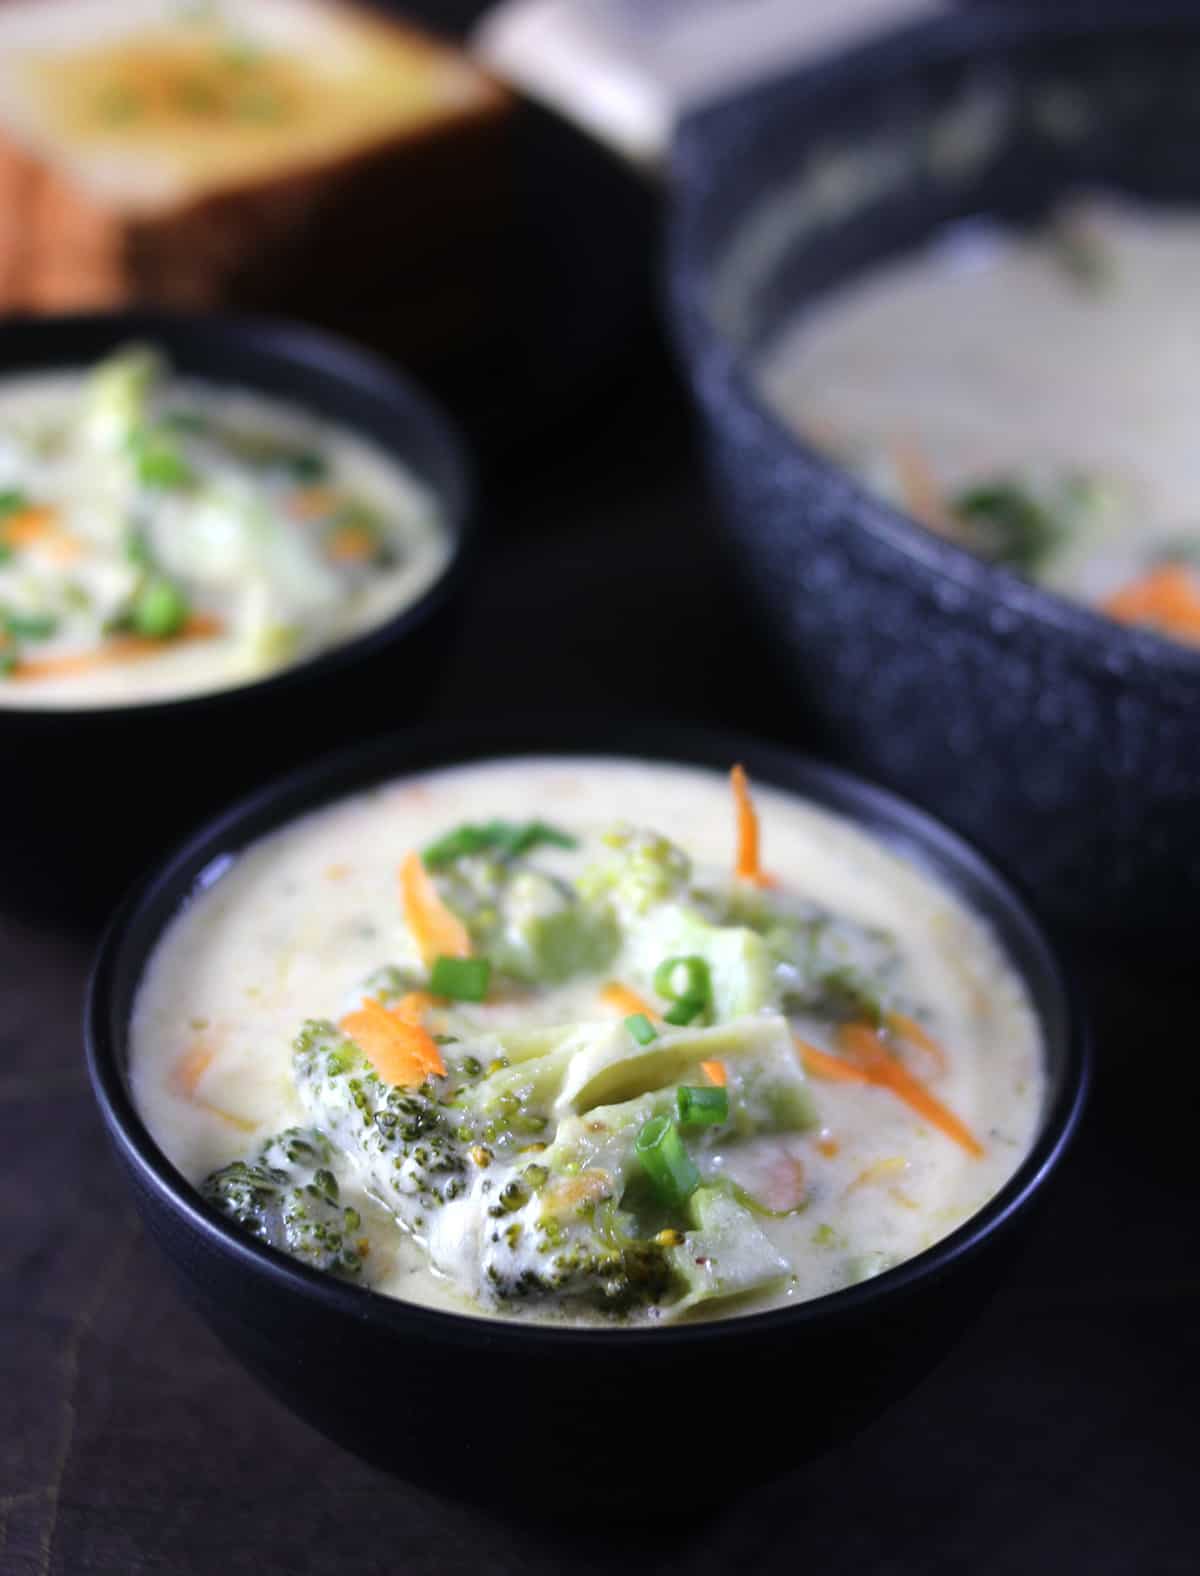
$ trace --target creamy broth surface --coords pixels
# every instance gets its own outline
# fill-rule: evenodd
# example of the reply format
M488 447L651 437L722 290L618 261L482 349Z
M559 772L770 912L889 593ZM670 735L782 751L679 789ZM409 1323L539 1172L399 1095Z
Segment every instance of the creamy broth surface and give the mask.
M787 422L859 471L865 481L931 527L1129 622L1144 622L1182 639L1200 640L1200 586L1193 573L1200 556L1200 455L1192 433L1192 392L1200 376L1200 215L1091 194L1069 202L1043 227L1020 233L977 220L954 226L917 252L883 264L813 304L766 354L760 369L763 392ZM975 490L999 484L1037 506L1046 527L1035 544L989 539L986 506L974 519L957 506ZM1165 563L1182 566L1175 602L1195 598L1195 609L1170 625L1170 607L1120 593Z
M253 846L195 895L166 931L149 964L132 1016L131 1069L135 1102L167 1157L194 1185L284 1126L305 1121L289 1072L290 1044L305 1017L340 1017L361 1000L363 979L384 962L413 960L397 894L397 861L462 821L540 816L580 838L578 850L540 849L538 864L569 875L594 856L601 834L616 821L663 828L694 857L698 874L728 872L733 835L727 782L715 773L636 762L531 758L454 769L395 782L307 816ZM794 1279L765 1300L779 1304L820 1295L916 1254L972 1215L1000 1188L1027 1152L1040 1119L1044 1081L1041 1037L1027 993L984 925L920 869L837 816L761 786L756 789L767 866L778 882L861 923L892 932L902 953L904 997L920 1003L924 1022L948 1053L949 1065L936 1077L936 1093L979 1137L984 1153L974 1158L881 1087L810 1080L820 1123L806 1132L755 1139L739 1157L714 1156L752 1190L762 1169L792 1156L803 1170L804 1202L796 1214L759 1223L793 1267ZM458 1311L486 1312L429 1267L421 1247L392 1230L367 1260L367 1283L388 1294ZM603 1018L596 975L586 975L539 995L536 1006L509 1000L470 1008L480 1024ZM204 1070L189 1091L181 1090L178 1070L200 1046ZM369 1228L384 1213L350 1186ZM816 1042L823 1028L798 1014L792 1026ZM724 1311L760 1309L762 1297Z

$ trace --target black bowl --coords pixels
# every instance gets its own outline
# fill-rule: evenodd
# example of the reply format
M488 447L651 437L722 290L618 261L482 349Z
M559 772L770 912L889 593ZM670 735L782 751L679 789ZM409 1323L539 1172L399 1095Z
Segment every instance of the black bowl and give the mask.
M783 1471L846 1436L910 1387L947 1350L995 1282L1078 1123L1088 1079L1088 1056L1080 1012L1044 934L1009 884L959 837L902 801L837 769L739 738L664 727L622 726L624 753L720 767L740 758L754 777L841 811L932 873L986 918L1031 992L1047 1042L1047 1094L1036 1141L1014 1176L977 1215L934 1248L867 1283L793 1308L707 1324L649 1330L557 1329L479 1319L425 1309L338 1282L243 1237L201 1201L152 1140L131 1101L126 1064L131 1007L150 952L190 894L214 881L244 846L304 812L397 775L496 755L597 753L596 726L494 723L422 730L349 751L267 788L203 829L142 885L112 922L98 958L86 1007L85 1030L92 1084L139 1209L191 1304L268 1390L333 1439L382 1466L455 1495L494 1500L538 1514L586 1502L661 1517L668 1506L691 1515L704 1503L696 1468L717 1451L722 1490ZM789 1425L768 1437L759 1426L768 1406Z
M675 164L677 206L671 245L671 302L678 345L700 409L727 544L798 689L849 760L924 802L1020 871L1047 910L1085 927L1166 932L1186 926L1200 899L1200 653L1116 623L983 562L915 525L794 436L758 396L751 369L793 315L860 268L920 243L941 224L972 214L1031 220L1071 187L1098 184L1169 203L1200 198L1200 174L1193 156L1200 130L1200 16L1191 8L1144 5L1090 20L1009 8L948 16L764 85L700 114L681 129ZM833 157L863 182L854 198L817 210L810 200ZM976 116L974 155L947 163L943 132L951 115Z
M135 339L162 347L181 374L284 398L363 435L419 476L439 500L454 543L449 565L419 599L383 624L251 684L182 699L103 708L0 708L0 754L4 762L4 814L0 835L0 902L37 915L78 921L109 910L143 863L178 839L199 817L268 776L387 719L390 723L424 705L447 640L449 609L474 533L474 488L468 459L447 419L417 388L372 355L304 327L268 319L140 311L5 321L0 327L0 374L88 365L121 344Z

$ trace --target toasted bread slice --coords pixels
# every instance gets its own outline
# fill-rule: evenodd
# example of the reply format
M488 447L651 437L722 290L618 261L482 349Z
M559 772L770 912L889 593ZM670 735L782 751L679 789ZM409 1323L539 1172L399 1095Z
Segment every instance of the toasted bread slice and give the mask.
M370 297L390 279L415 278L432 255L445 260L492 222L503 165L495 134L507 108L504 92L460 54L409 26L333 0L10 0L0 16L0 307L46 309L113 304L136 298L186 305L245 305L314 312L324 298Z

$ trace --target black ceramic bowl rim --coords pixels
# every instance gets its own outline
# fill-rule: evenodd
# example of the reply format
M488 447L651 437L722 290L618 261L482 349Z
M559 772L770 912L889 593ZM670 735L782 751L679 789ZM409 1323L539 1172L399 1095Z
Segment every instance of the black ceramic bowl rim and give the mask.
M1079 1123L1090 1080L1090 1052L1082 1011L1069 981L1025 899L971 844L908 802L836 767L731 733L624 721L607 729L596 722L533 720L436 725L353 747L277 780L205 825L143 880L113 917L100 946L85 1002L84 1034L92 1088L118 1152L145 1189L215 1250L237 1261L249 1277L264 1276L293 1295L355 1322L365 1321L399 1336L421 1335L458 1344L482 1341L498 1351L573 1351L618 1346L662 1351L782 1329L796 1329L859 1314L872 1304L886 1305L967 1260L1026 1210L1057 1167ZM627 758L714 768L740 759L755 779L832 808L901 850L917 851L935 880L985 900L1020 945L1026 961L1014 964L1029 983L1039 974L1059 1028L1057 1087L1048 1092L1037 1138L1011 1178L983 1208L933 1247L863 1283L780 1309L692 1324L609 1329L512 1322L434 1309L340 1282L242 1234L207 1204L166 1158L133 1105L124 1071L127 1012L151 950L186 898L218 881L238 849L303 814L385 781L461 764L536 755ZM604 737L621 739L620 757L596 745Z
M293 320L263 315L147 309L8 317L0 325L0 378L70 367L65 359L39 360L36 346L70 336L111 350L128 341L160 343L171 358L181 340L202 340L210 353L214 345L263 364L304 369L332 387L350 388L397 415L394 441L372 433L371 444L418 479L438 502L452 548L444 566L417 598L380 623L253 680L186 695L109 706L0 706L0 726L10 717L32 727L85 720L103 726L105 718L134 716L150 725L165 712L197 714L246 697L264 699L321 678L371 656L415 630L447 599L460 577L478 529L475 474L462 437L437 402L403 372L365 348ZM450 492L420 473L409 454L415 436L438 455L451 482ZM323 414L300 398L272 392L265 396ZM258 392L251 376L239 373L230 384L251 393ZM329 423L356 432L353 422L332 416ZM199 380L220 387L220 377L206 374ZM80 369L88 363L81 352Z
M673 146L671 176L672 204L666 232L666 297L673 336L693 383L722 385L741 422L755 424L777 450L792 451L846 494L856 522L932 572L933 584L953 582L986 596L1019 616L1065 637L1085 659L1116 680L1137 669L1182 680L1183 690L1175 692L1180 708L1194 705L1200 650L1115 620L982 559L930 531L865 488L852 474L799 437L759 394L749 359L733 347L709 312L705 298L724 230L713 217L713 203L739 185L741 163L712 149L708 128L735 110L745 113L757 141L780 114L804 99L812 100L811 131L794 141L796 170L820 136L815 108L821 102L851 103L859 92L945 62L983 61L1025 44L1190 28L1200 42L1200 12L1180 4L1149 3L1135 9L1116 0L1111 8L1094 13L998 7L951 13L896 29L815 64L776 76L692 113L682 121ZM766 193L758 193L739 210L742 218L753 212Z

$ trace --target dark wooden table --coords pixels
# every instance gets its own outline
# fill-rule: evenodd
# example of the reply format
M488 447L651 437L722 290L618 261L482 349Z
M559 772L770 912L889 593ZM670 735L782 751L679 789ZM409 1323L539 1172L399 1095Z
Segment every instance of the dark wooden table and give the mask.
M78 1024L91 939L0 921L0 1567L5 1576L262 1576L271 1573L439 1576L634 1570L886 1576L899 1572L1018 1576L1050 1571L1102 1576L1165 1576L1197 1570L1196 1422L1200 1272L1197 1268L1197 983L1194 970L1131 964L1119 948L1079 958L1100 1033L1100 1077L1081 1141L1008 1288L918 1392L835 1455L732 1504L722 1499L722 1454L750 1450L775 1458L807 1419L775 1414L765 1395L757 1438L709 1439L697 1418L695 1505L659 1502L650 1440L630 1421L627 1452L612 1471L645 1475L648 1526L634 1533L592 1524L571 1535L475 1512L388 1479L328 1444L259 1391L180 1302L133 1216L86 1086ZM701 718L810 743L705 539L703 500L678 393L650 357L575 422L489 479L493 530L436 707L445 716L532 706Z

